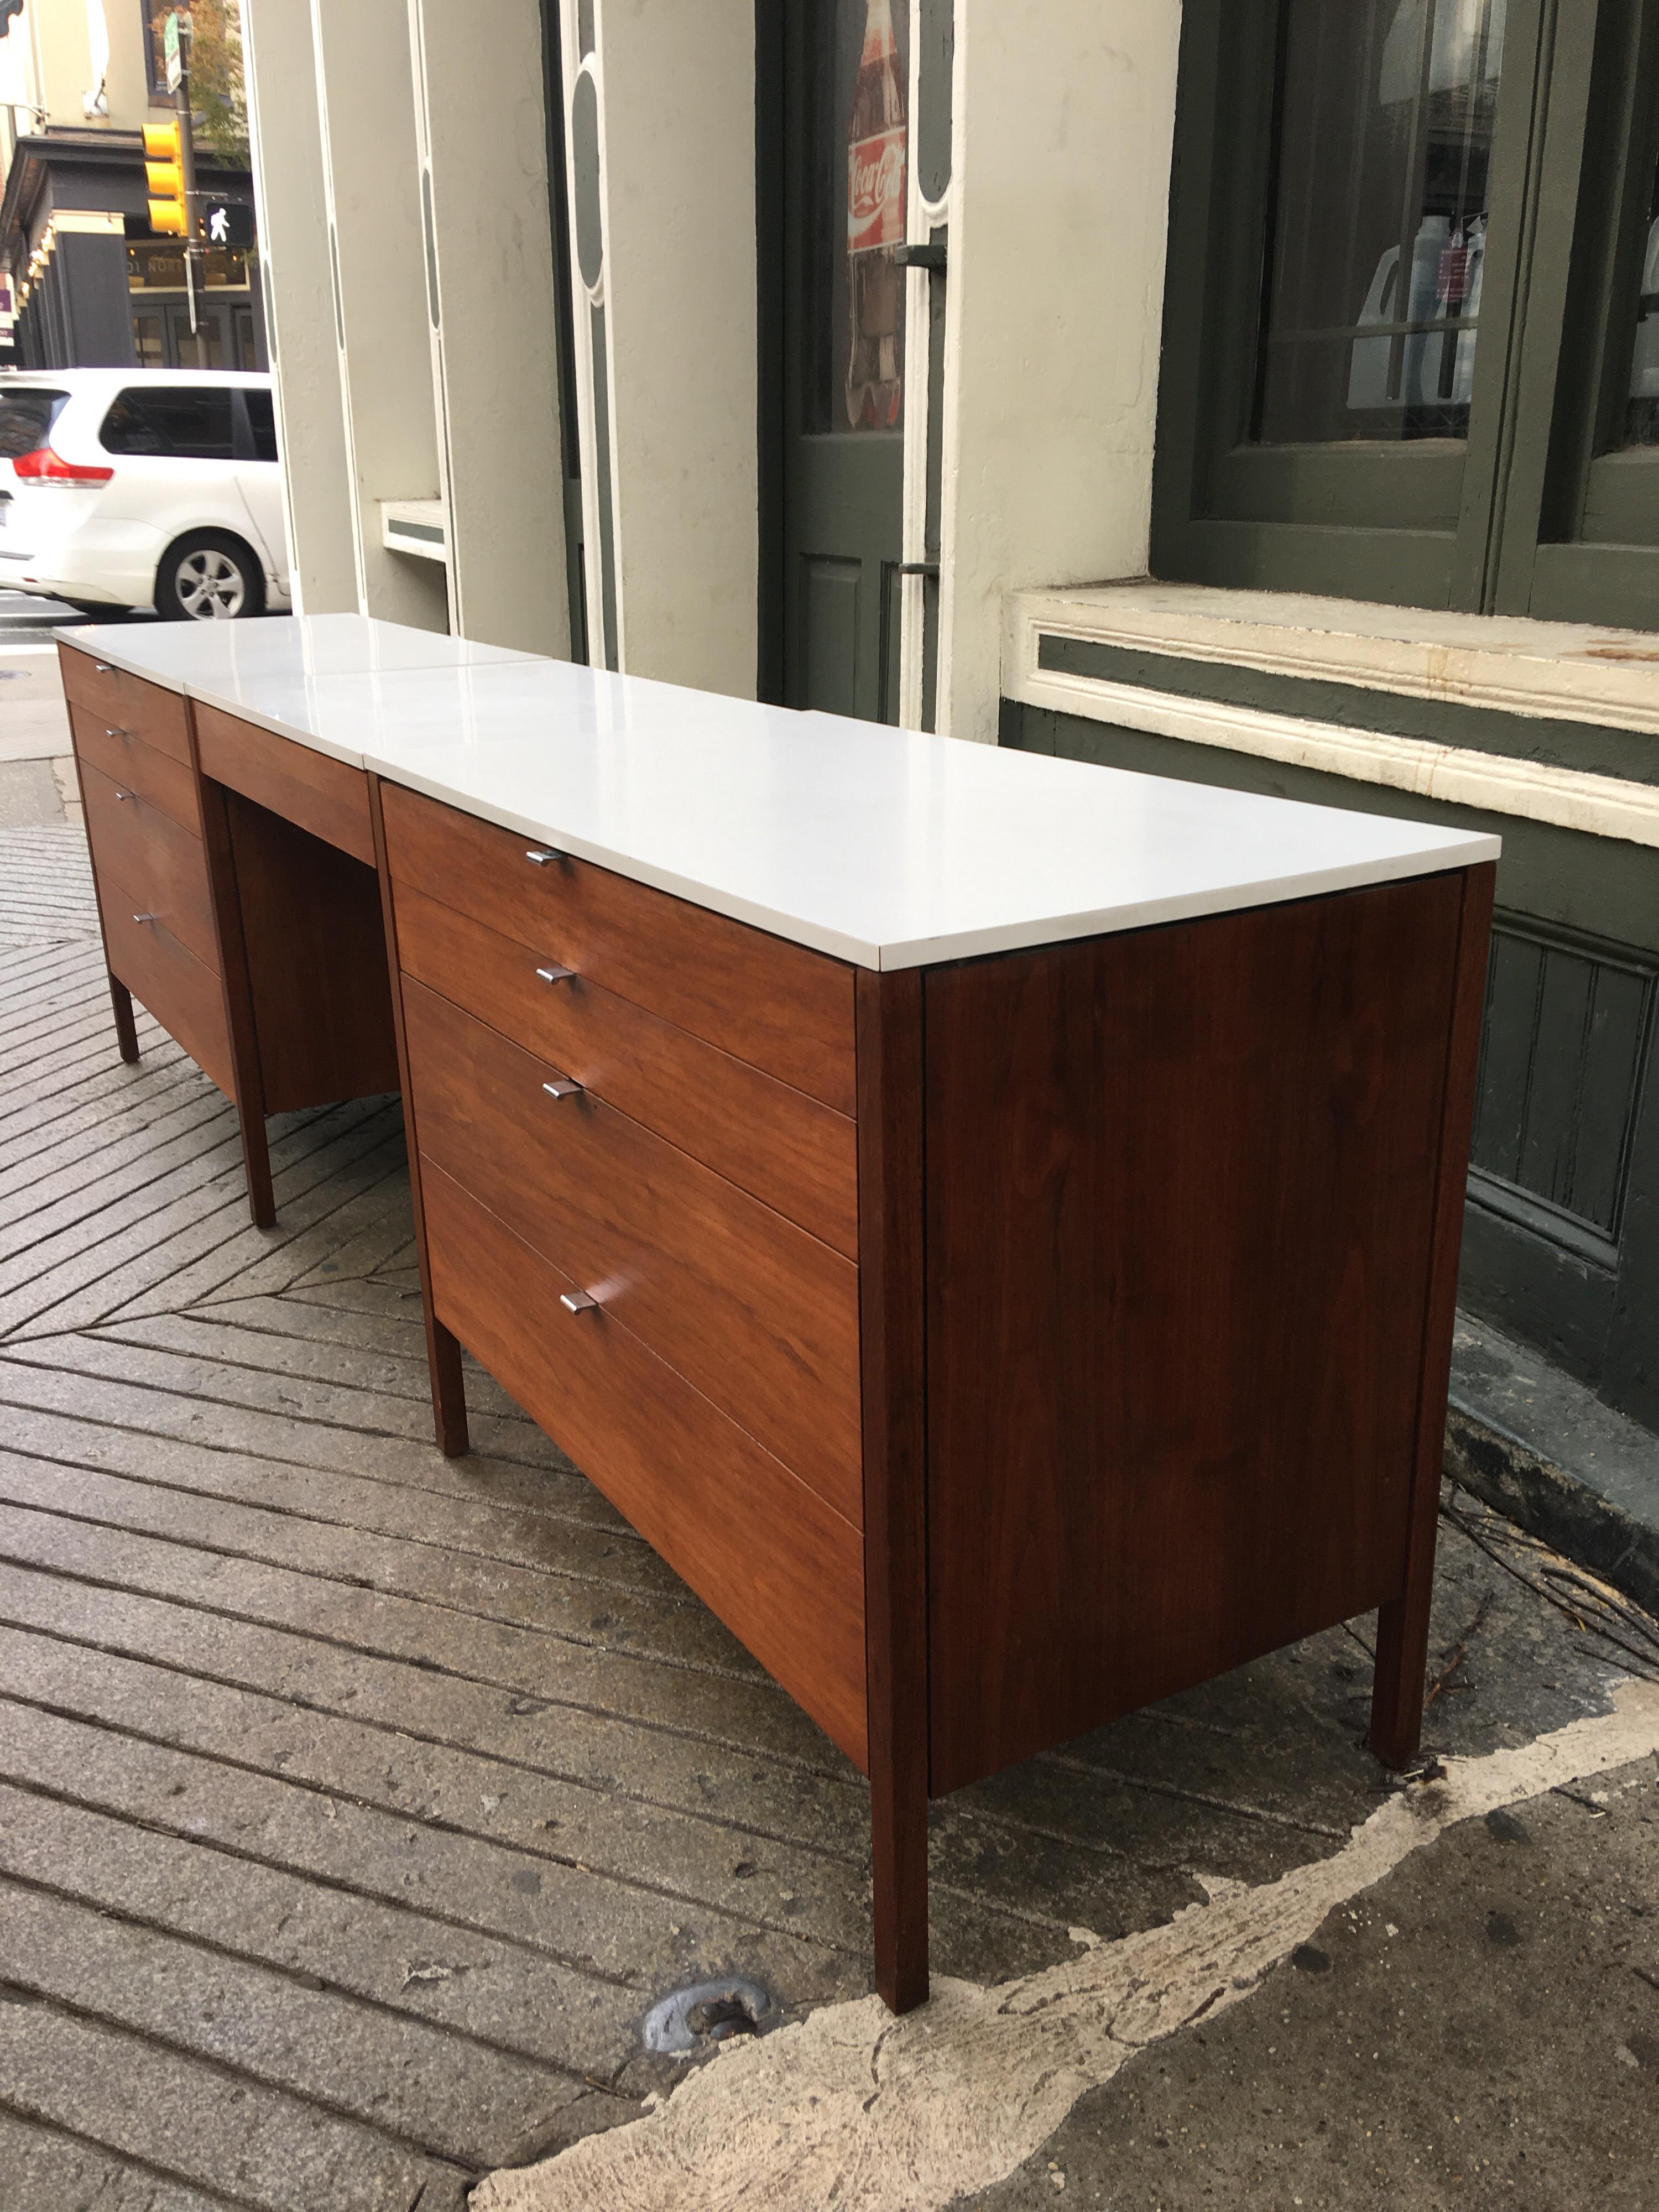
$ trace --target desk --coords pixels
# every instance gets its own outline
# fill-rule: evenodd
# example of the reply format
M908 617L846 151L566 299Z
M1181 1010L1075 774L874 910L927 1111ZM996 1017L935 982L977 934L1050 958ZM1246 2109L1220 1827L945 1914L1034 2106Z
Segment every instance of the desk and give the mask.
M1440 1455L1496 840L806 716L331 617L307 623L65 633L64 660L123 1050L133 991L239 1103L256 1218L270 1218L261 1112L398 1085L404 1098L439 1443L466 1449L461 1345L492 1372L871 1779L876 1986L901 2010L927 1994L927 1800L1372 1606L1381 1608L1371 1742L1398 1766L1419 1735Z

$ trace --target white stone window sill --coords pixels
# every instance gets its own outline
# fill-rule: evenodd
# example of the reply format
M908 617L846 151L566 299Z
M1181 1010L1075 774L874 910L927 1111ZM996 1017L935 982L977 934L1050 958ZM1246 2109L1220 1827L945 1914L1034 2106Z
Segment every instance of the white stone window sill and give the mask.
M1011 594L1005 605L1003 695L1023 703L1401 788L1455 804L1659 847L1659 787L1623 778L1041 668L1038 640L1059 635L1118 647L1543 718L1597 725L1659 738L1659 635L1635 630L1396 608L1332 599L1141 581Z

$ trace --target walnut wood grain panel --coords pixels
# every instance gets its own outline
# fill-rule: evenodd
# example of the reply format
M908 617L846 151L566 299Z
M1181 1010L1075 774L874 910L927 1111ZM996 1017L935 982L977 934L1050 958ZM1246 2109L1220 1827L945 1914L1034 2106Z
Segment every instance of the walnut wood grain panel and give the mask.
M375 872L334 845L231 789L222 793L234 862L266 1112L270 1113L398 1091L399 1076L379 884Z
M78 758L95 767L121 787L137 793L195 836L202 836L201 812L195 775L189 764L81 708L70 706L69 711L73 744Z
M566 1312L559 1297L577 1288L428 1158L421 1174L434 1298L440 1319L517 1400L842 1749L862 1767L866 1738L861 1560L858 1532L647 1347L610 1311Z
M67 701L188 765L191 756L184 696L100 661L90 652L59 643L60 672Z
M366 774L359 769L198 702L194 708L200 771L371 866L375 863Z
M228 1097L235 1097L233 1059L221 981L163 923L135 921L136 897L105 869L99 873L98 888L108 964L112 975L140 1001Z
M861 1518L856 1267L617 1109L584 1094L555 1100L542 1087L559 1072L407 976L402 992L409 1065L422 1150L593 1296L856 1526Z
M81 777L88 842L96 854L100 875L106 871L131 894L138 909L157 913L167 928L216 974L219 967L217 942L203 842L167 813L82 758Z
M388 783L382 793L388 853L394 878L434 895L556 964L568 967L848 1115L854 1111L854 969L849 966L585 862L562 859L538 866L526 858L536 847L522 836Z
M931 1786L946 1790L1396 1595L1404 1577L1462 879L1453 874L931 971L926 989Z
M572 1076L590 1091L854 1260L859 1253L855 1123L814 1099L582 976L548 982L545 957L407 884L395 889L400 960L404 970Z

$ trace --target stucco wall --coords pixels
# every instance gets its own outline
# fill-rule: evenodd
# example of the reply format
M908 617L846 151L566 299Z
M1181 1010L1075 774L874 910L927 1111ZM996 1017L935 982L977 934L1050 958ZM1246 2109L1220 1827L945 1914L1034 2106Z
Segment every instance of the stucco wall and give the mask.
M950 310L946 334L939 727L962 738L996 741L1002 596L1008 589L1133 575L1146 566L1180 0L1118 0L1112 8L1079 7L1074 0L957 0L956 35Z

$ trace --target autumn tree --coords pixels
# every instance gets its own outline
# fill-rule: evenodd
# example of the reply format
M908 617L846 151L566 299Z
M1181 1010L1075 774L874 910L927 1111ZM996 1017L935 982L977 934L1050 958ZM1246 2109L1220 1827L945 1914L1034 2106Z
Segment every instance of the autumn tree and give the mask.
M198 147L230 166L246 166L249 154L239 0L192 0L188 9L170 4L170 0L159 0L153 15L158 51L169 15L188 15L192 32L189 60L191 99L195 135Z

